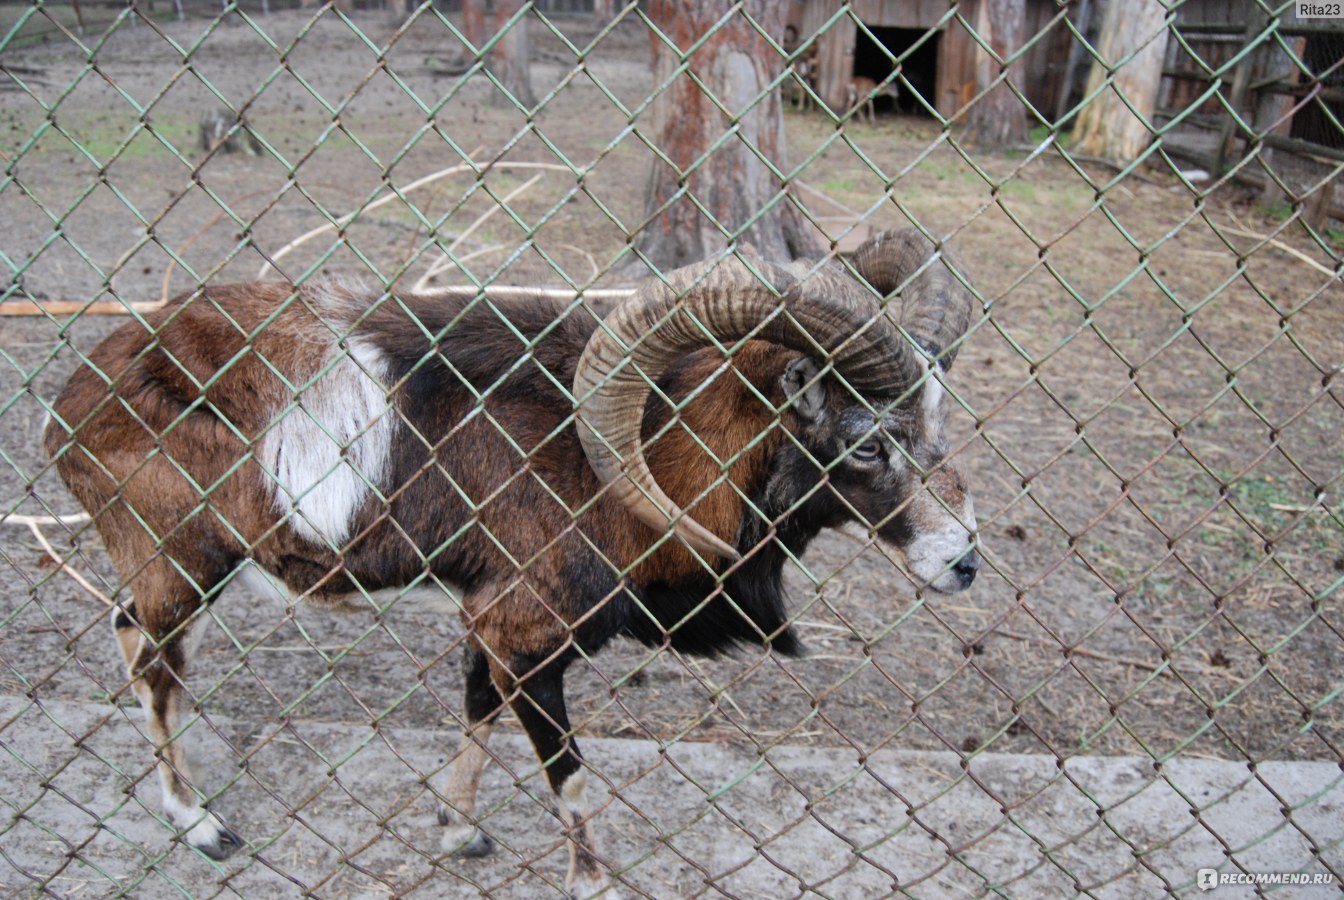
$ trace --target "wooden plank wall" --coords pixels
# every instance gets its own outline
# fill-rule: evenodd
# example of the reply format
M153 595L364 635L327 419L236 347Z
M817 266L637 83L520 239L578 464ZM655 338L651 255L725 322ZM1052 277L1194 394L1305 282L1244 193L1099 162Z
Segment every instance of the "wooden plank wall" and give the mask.
M1048 118L1056 107L1073 35L1056 19L1059 10L1054 0L1027 0L1027 35L1048 29L1048 34L1031 48L1013 75L1031 103ZM840 5L836 0L803 0L802 33L805 38L825 29L817 40L818 93L831 108L840 112L846 106L848 82L854 70L857 27L851 15L842 16L826 27ZM936 86L930 101L941 115L952 119L975 95L975 63L981 48L963 23L955 18L945 25L939 43ZM947 0L852 0L852 15L869 26L914 29L935 29L948 13ZM963 0L958 6L963 20L974 23L977 12L977 0Z

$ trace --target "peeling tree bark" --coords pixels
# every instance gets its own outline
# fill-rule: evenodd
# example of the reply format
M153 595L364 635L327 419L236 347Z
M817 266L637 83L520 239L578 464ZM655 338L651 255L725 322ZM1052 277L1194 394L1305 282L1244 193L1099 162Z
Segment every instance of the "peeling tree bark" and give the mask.
M1028 128L1026 111L1021 101L1005 83L999 83L971 107L961 141L980 147L1000 148L1016 146L1028 142ZM1025 0L979 0L975 24L976 32L1000 59L1006 59L1023 46L1025 21ZM991 86L1003 71L1001 66L985 49L976 47L976 86L978 94ZM1021 65L1012 68L1020 72Z
M652 217L635 238L636 247L659 269L675 267L718 253L731 244L747 242L766 260L781 261L823 253L817 232L799 211L781 181L758 156L771 160L776 169L787 172L781 96L777 89L760 96L784 60L742 15L734 15L686 60L699 83L683 71L651 105L652 126L645 132L671 163L655 157L647 182L645 214ZM683 51L708 33L723 14L724 6L702 0L649 0L647 11L650 19ZM783 5L769 0L745 0L742 8L769 34L783 36ZM655 84L663 84L682 63L681 54L652 35Z
M1092 100L1081 112L1074 136L1073 149L1080 153L1127 163L1139 157L1148 146L1152 136L1147 123L1152 122L1160 87L1169 32L1166 26L1167 10L1158 0L1128 0L1107 4L1098 51L1101 58L1094 62L1087 84L1087 95L1091 96L1104 84L1110 70L1115 70L1113 83Z

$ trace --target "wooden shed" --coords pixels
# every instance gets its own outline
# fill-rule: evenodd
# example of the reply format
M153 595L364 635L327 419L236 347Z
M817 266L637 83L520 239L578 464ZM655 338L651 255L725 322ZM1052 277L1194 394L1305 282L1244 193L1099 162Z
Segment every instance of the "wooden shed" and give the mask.
M832 110L843 111L846 107L850 79L859 75L880 82L893 72L893 57L900 58L901 74L919 96L904 91L897 103L903 112L926 113L925 102L945 118L951 118L976 95L976 67L983 50L961 20L951 14L947 0L851 0L846 14L837 0L803 0L800 32L804 40L815 35L816 59L816 91ZM1065 13L1054 0L1025 0L1025 41L1044 30L1045 36L1032 45L1014 78L1035 107L1050 117L1060 104L1073 39L1063 20L1088 2L1070 4ZM981 12L977 0L964 0L956 6L965 22L976 23Z

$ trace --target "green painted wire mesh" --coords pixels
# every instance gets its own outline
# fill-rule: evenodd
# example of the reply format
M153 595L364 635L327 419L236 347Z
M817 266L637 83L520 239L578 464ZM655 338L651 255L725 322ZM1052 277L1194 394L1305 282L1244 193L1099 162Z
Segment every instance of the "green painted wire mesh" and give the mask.
M1138 158L1115 165L1078 146L1087 107L1115 100L1112 122L1141 111L1125 82L1141 53L1104 59L1107 2L795 3L792 34L769 34L770 76L750 98L710 97L703 112L723 125L685 169L680 203L714 215L693 176L744 145L776 184L761 206L722 228L726 243L787 207L840 251L876 230L911 225L956 247L981 306L950 378L952 457L973 491L986 567L970 592L947 598L917 591L894 550L832 533L786 568L790 614L810 653L786 660L759 649L709 661L620 642L572 667L570 716L610 800L598 819L601 850L628 892L653 896L1131 893L1192 890L1199 867L1234 875L1273 872L1339 881L1344 662L1344 284L1344 20L1296 18L1291 2L1165 2L1159 87ZM602 295L628 286L665 197L650 200L649 171L677 164L653 126L657 98L693 76L719 29L760 27L736 5L665 71L650 67L650 46L675 41L636 6L495 3L478 35L457 6L399 9L221 3L90 4L0 4L0 719L0 885L61 896L474 894L531 897L561 890L566 853L539 766L514 721L496 736L477 814L501 848L488 860L441 859L433 803L461 723L461 623L451 609L368 596L363 614L340 618L238 588L208 609L190 691L198 789L250 846L218 863L176 841L160 806L151 750L108 625L119 582L95 532L69 518L80 511L42 451L41 433L59 388L102 338L166 298L211 282L339 277L394 292L462 285L479 299L516 286ZM766 154L732 114L780 96L784 144ZM973 113L1005 98L1023 124L1009 143L975 141ZM526 28L527 91L501 60ZM872 116L846 92L854 75L871 79ZM1023 11L1016 42L1000 12Z

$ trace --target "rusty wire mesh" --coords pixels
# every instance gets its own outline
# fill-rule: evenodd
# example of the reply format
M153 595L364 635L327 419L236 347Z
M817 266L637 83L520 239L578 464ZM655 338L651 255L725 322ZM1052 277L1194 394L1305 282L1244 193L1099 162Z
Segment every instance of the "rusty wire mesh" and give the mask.
M993 44L975 4L913 4L887 22L881 4L800 4L795 41L774 36L789 160L771 160L798 209L840 250L868 232L910 224L957 248L980 305L952 376L951 457L974 493L985 569L967 594L922 592L896 553L867 538L825 533L785 571L790 616L809 653L788 659L760 647L712 660L620 641L572 665L569 712L602 793L598 847L623 891L651 896L1148 894L1193 891L1197 870L1305 875L1317 891L1340 877L1344 542L1344 288L1341 284L1341 31L1265 0L1237 5L1171 2L1166 72L1149 150L1121 168L1070 152L1067 135L1083 109L1112 87L1084 90L1106 4L1027 3L1027 39L997 71L1032 116L1027 145L985 149L961 140L965 118L986 91L940 92L937 69L985 58ZM364 614L338 617L238 587L199 614L205 635L188 683L197 792L247 843L222 862L190 849L160 807L153 752L109 629L128 593L42 448L41 432L64 382L110 331L209 281L359 279L386 293L463 284L477 301L511 285L620 296L645 209L645 175L660 153L644 125L660 83L648 65L656 28L638 6L568 13L526 3L473 46L457 10L275 9L248 4L88 7L0 5L0 228L0 551L5 579L0 627L0 872L7 888L65 896L486 894L530 897L563 891L566 848L538 760L510 715L494 740L475 817L500 847L486 859L444 858L433 819L462 724L462 622L453 610L364 597ZM528 27L534 105L512 96L484 59L509 30ZM815 71L838 34L845 75L873 75L873 118L829 95ZM211 110L230 113L203 141ZM739 139L728 127L709 155Z

